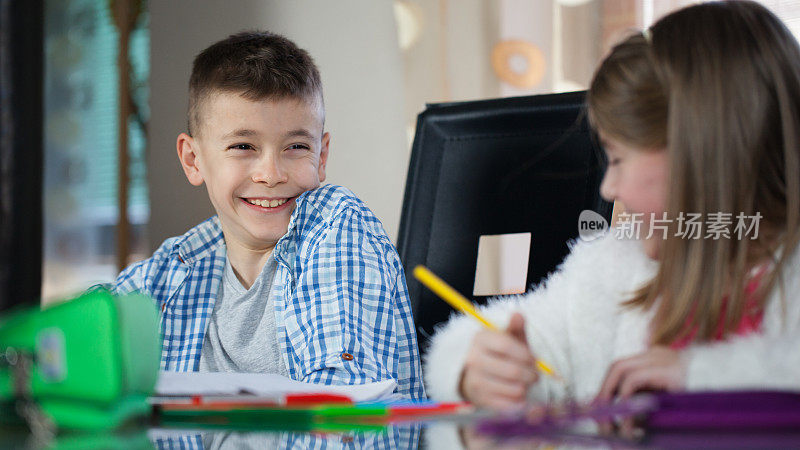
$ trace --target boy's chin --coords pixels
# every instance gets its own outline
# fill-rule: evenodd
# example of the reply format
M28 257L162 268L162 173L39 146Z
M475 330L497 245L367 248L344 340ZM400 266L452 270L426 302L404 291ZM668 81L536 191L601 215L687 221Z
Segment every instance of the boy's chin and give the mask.
M274 229L269 231L259 230L251 230L250 235L255 243L261 244L263 246L274 246L286 233L288 228L288 224L281 229Z
M242 223L240 222L238 227L229 229L230 233L226 233L226 241L232 239L244 246L253 249L269 249L274 247L277 243L286 233L288 229L288 220L286 223L276 224L268 228L256 224Z
M249 238L241 241L244 248L248 249L251 251L270 251L275 248L277 243L283 235L273 235L271 236L249 236Z

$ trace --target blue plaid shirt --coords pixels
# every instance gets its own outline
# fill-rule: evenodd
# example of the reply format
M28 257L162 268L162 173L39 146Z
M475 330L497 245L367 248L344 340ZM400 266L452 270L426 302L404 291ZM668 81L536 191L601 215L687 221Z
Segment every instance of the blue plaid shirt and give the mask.
M277 243L273 253L278 263L271 293L279 342L290 377L300 381L328 384L356 384L391 379L398 383L396 393L413 400L425 397L412 314L403 269L396 251L377 218L352 192L343 187L327 185L299 196L286 233ZM155 299L161 312L162 349L161 366L163 370L198 371L202 346L224 270L227 252L219 220L215 215L181 236L167 239L149 259L131 265L120 274L111 290L116 293L141 292Z
M229 448L233 445L249 445L249 448L268 448L268 445L273 445L275 449L301 449L305 450L326 449L361 449L394 450L402 449L415 450L420 448L420 437L422 425L415 423L402 423L388 426L384 431L349 431L343 428L341 432L329 433L311 431L303 432L281 431L276 442L270 439L276 431L271 432L263 430L238 431L220 430L197 433L185 433L180 430L150 430L148 434L153 447L160 450L184 449L189 450L194 449L201 450L205 448L204 437L211 438L215 436L232 439L223 441L220 448ZM237 441L236 438L242 438L245 442Z

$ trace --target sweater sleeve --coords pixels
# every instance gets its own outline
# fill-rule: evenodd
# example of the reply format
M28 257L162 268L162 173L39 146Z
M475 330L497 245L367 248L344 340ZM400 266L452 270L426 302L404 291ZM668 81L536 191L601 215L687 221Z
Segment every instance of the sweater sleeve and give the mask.
M618 247L613 238L603 238L598 241L577 243L560 267L534 290L521 296L497 299L480 310L487 319L501 328L505 328L513 311L520 311L525 319L526 335L533 354L552 367L568 383L574 383L570 341L575 314L582 314L581 323L588 317L602 322L618 304L618 298L609 292L613 284L615 264L609 263L619 256ZM474 319L456 315L433 335L430 349L426 357L425 375L429 396L446 401L461 400L458 387L465 361L475 335L481 327ZM564 395L564 386L543 375L529 393L532 400L547 401L562 399ZM598 298L612 298L613 302L593 301ZM624 266L624 261L616 261Z
M688 390L784 389L800 390L800 331L796 330L779 336L747 336L720 343L693 346L685 351L688 359L686 386Z

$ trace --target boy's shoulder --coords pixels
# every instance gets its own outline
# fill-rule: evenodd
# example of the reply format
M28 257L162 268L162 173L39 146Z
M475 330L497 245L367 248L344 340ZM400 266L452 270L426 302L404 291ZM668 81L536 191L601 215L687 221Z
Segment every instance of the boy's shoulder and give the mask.
M307 225L321 222L332 227L343 220L357 220L360 230L382 238L388 239L380 221L368 207L349 188L329 184L305 193L300 197L294 219L296 226L300 229L308 228Z
M159 246L149 258L132 264L121 272L111 287L114 292L121 293L140 291L159 299L172 295L183 279L179 274L187 274L190 266L194 265L195 261L211 256L219 257L218 249L224 247L224 240L218 218L214 216L197 225L182 235L168 238ZM220 272L224 264L215 263L203 265L207 270L208 276L213 276L215 272Z
M219 220L216 214L190 229L182 235L169 238L165 240L153 254L153 259L163 259L172 256L179 258L183 262L189 263L202 258L215 251L224 245L224 238Z

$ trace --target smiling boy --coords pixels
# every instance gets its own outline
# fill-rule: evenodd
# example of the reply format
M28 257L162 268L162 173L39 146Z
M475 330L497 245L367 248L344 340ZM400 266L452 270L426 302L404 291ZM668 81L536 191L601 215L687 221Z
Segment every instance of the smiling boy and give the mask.
M335 185L320 186L325 179L330 137L324 130L324 108L319 73L310 56L284 37L264 32L244 32L210 46L196 57L190 79L189 128L177 137L177 152L187 180L195 186L205 185L216 214L181 236L167 239L151 258L132 265L120 274L113 289L118 293L140 291L153 297L160 308L163 342L161 366L163 370L279 373L301 381L330 384L353 384L392 379L397 382L396 394L415 399L424 398L415 332L404 275L397 253L376 217L351 191Z

